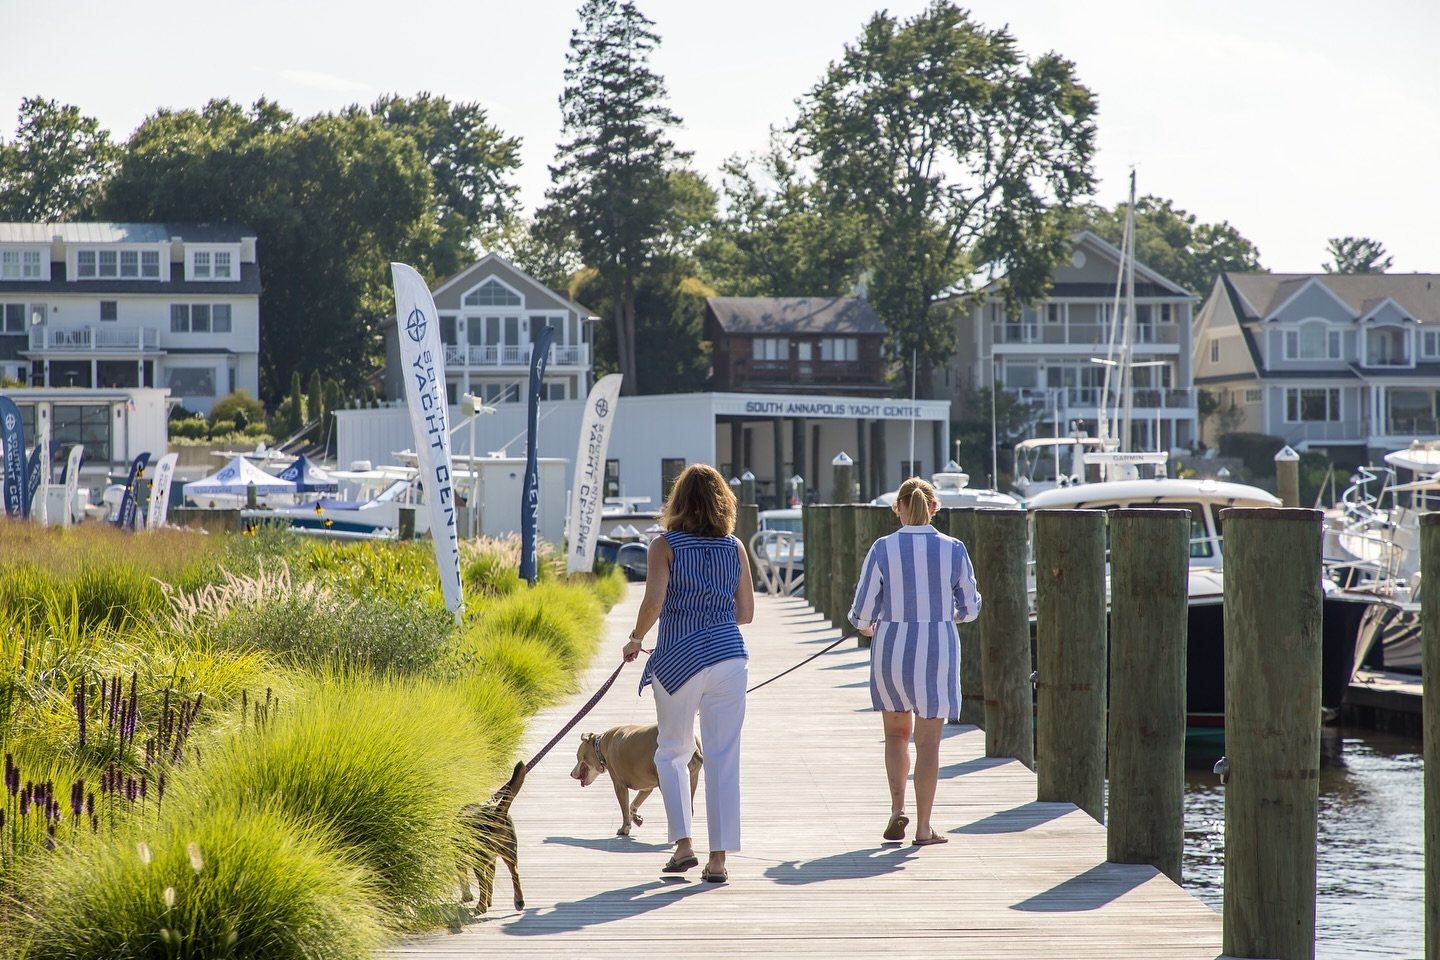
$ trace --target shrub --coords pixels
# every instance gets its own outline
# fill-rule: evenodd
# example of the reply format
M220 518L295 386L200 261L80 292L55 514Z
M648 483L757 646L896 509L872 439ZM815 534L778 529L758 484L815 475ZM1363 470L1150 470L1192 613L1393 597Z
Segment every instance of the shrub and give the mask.
M1274 457L1286 443L1281 437L1257 433L1234 432L1219 437L1220 456L1236 458L1242 461L1248 477L1252 479L1271 477L1275 475Z
M273 440L269 435L267 426L263 421L247 423L242 431L245 436L251 438L265 438Z
M91 839L78 849L54 856L28 885L26 908L19 914L15 939L23 944L27 960L55 958L265 957L277 960L349 960L371 954L386 938L374 905L372 874L326 847L327 834L272 810L255 807L239 818L223 807L195 810L151 836L134 829Z
M237 432L238 427L236 421L227 419L217 419L212 421L209 427L209 435L213 438L220 438Z
M471 719L473 707L457 687L434 681L401 681L338 676L326 681L308 701L281 711L260 736L232 736L221 750L211 752L202 770L180 801L187 808L230 811L235 820L248 820L256 810L278 809L300 822L325 830L350 858L371 868L385 901L411 922L455 887L457 846L462 836L459 812L463 805L480 800L497 781L500 755Z
M209 425L202 419L172 419L169 423L169 435L174 438L191 439L203 439L207 437L209 432Z
M502 679L520 699L526 714L558 701L574 688L575 680L550 644L530 637L506 635L474 628L459 646L454 669L462 673L469 672L481 675L492 674Z
M211 409L211 420L217 422L227 420L233 421L240 430L247 425L257 423L263 424L265 420L265 412L263 404L245 389L241 388L218 400Z
M545 644L571 669L582 667L592 653L597 640L602 613L600 604L591 591L582 586L546 580L534 587L495 600L480 612L480 629L487 634L529 638Z

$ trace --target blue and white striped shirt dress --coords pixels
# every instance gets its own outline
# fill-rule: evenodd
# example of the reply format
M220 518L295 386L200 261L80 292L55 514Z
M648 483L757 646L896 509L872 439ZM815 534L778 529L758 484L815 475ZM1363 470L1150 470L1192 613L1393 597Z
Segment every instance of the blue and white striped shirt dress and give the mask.
M874 710L912 712L925 719L957 717L960 710L958 622L969 622L978 616L981 603L970 558L964 544L927 524L902 526L898 531L875 541L865 559L848 619L859 628L876 625L871 647L871 694Z
M654 679L671 695L702 669L735 657L747 657L747 651L737 622L735 598L741 572L739 540L735 536L704 537L673 530L663 535L672 550L670 576L660 615L657 646L642 672L640 690Z

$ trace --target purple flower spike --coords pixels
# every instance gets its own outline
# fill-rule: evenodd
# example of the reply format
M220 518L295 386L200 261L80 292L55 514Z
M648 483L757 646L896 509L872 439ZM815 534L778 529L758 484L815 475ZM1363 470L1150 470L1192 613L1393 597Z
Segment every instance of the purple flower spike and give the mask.
M70 803L71 812L75 817L79 816L83 808L84 800L84 784L83 780L76 780L72 785Z

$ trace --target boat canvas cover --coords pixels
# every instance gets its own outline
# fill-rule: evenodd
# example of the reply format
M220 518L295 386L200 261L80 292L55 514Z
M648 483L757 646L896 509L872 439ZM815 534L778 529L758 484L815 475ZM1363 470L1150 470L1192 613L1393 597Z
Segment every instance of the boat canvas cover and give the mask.
M253 481L257 494L272 494L295 493L296 483L266 473L242 456L237 456L215 473L202 479L186 483L183 494L187 497L222 495L233 495L244 496Z
M295 491L300 493L313 492L338 492L338 482L326 471L304 455L301 455L284 470L278 474L278 479L290 481L295 484Z

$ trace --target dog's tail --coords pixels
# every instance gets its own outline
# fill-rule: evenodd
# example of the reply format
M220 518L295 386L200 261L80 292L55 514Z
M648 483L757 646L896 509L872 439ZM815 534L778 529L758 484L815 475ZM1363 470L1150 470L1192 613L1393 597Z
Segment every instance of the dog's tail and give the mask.
M503 814L508 812L511 803L523 784L526 774L526 764L522 761L516 763L510 779L500 789L496 795L496 805L499 812Z

